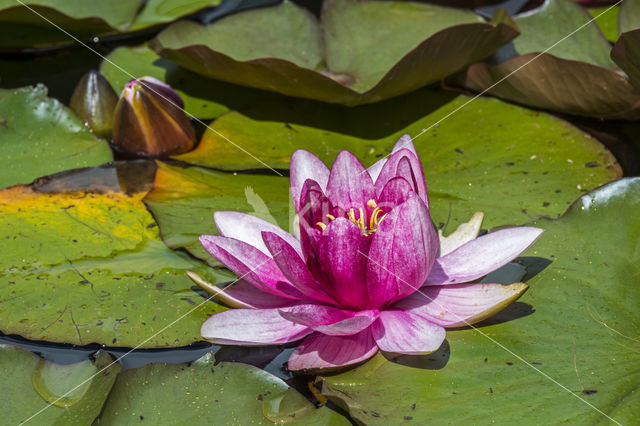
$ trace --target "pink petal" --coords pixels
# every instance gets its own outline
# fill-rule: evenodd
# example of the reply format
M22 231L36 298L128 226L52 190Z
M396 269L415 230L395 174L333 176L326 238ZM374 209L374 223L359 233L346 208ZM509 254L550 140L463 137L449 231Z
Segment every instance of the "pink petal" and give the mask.
M252 345L260 345L281 344L296 341L306 336L312 332L308 327L293 323L285 319L278 313L278 309L234 309L223 312L214 315L204 322L201 329L201 333L204 338L214 343L223 344Z
M349 336L329 336L317 332L305 339L296 349L291 356L288 362L288 369L294 371L309 369L323 369L351 365L361 362L375 355L378 349L369 329L367 329L357 334Z
M214 296L229 307L251 309L270 308L285 307L297 303L297 301L276 296L265 292L242 280L236 281L223 288L219 287L208 282L193 271L187 271L186 274L203 289Z
M347 151L342 151L337 157L332 166L327 185L326 194L333 204L339 206L346 211L352 208L356 209L365 207L368 201L375 198L375 190L372 179L360 162L354 155Z
M368 300L365 277L367 262L367 257L362 255L368 253L369 240L354 223L345 218L335 218L327 227L320 236L315 247L317 251L317 271L313 271L316 278L322 282L327 293L342 306L347 309L359 310L367 308Z
M392 179L399 176L403 177L414 187L414 191L419 195L428 207L428 198L426 184L422 165L418 157L410 150L406 148L402 148L389 156L380 173L375 183L376 194L380 194L387 182Z
M245 281L241 280L221 290L216 297L229 306L254 309L260 309L273 308L289 306L297 301L280 297L262 291ZM239 305L230 304L235 303Z
M361 312L348 311L324 305L305 304L281 309L280 313L284 318L296 323L306 326L327 335L353 335L369 327L378 316L377 311L359 311Z
M407 149L412 152L415 156L419 158L419 156L412 141L412 137L408 134L403 134L405 135L401 136L394 146L392 153L394 153L403 149Z
M427 208L419 197L413 196L404 203L392 210L381 222L373 236L369 250L366 276L369 298L372 308L381 308L385 303L405 297L419 289L426 279L436 256L439 242L437 233L432 225Z
M423 317L410 312L396 311L381 311L379 318L372 326L372 333L378 347L381 351L406 354L423 354L435 351L440 347L445 338L446 333L444 328L430 322Z
M289 282L297 288L303 294L315 300L326 303L336 304L325 292L309 271L304 261L298 252L283 239L275 233L267 232L263 232L262 236L266 245L283 275L287 278Z
M307 179L311 179L317 182L324 192L326 188L329 176L329 170L323 162L319 158L307 151L303 150L297 150L292 155L290 163L290 177L291 193L296 211L299 211L301 204L301 197L303 185Z
M391 153L392 154L402 149L407 149L411 151L418 159L419 157L416 150L411 138L409 134L404 134L406 135L401 136L394 146ZM382 158L368 168L367 171L375 183L383 167L387 160L387 158Z
M281 297L298 300L306 299L306 297L290 284L281 272L274 260L256 248L239 240L222 236L208 235L201 235L200 240L206 250L229 269L238 275L241 279L246 281L263 291Z
M393 309L401 309L421 316L433 323L446 327L457 327L474 324L487 318L503 309L516 300L527 290L528 286L522 282L505 286L498 284L470 284L424 287L419 291L393 305Z
M413 194L415 194L413 187L402 177L396 177L387 182L379 195L377 205L386 211L395 207L403 203Z
M304 221L308 227L315 227L317 222L321 222L326 225L329 221L327 214L332 214L337 213L329 200L325 195L318 183L312 180L306 180L302 190L301 206L298 212L298 216L301 223Z
M512 261L529 248L542 233L542 229L531 227L517 227L497 231L472 240L444 256L437 258L425 285L441 285L470 282L482 277Z
M254 247L268 255L269 252L262 239L261 232L264 231L275 233L286 241L299 253L301 253L300 243L296 238L278 226L254 216L248 214L232 211L218 211L214 213L214 220L221 235L242 241Z

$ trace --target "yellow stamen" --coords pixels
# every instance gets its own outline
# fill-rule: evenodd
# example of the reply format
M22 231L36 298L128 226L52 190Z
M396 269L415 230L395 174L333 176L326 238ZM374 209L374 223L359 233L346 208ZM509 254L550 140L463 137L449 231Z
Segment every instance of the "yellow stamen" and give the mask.
M373 209L377 208L377 204L376 204L375 200L371 199L367 202L367 206Z
M378 223L377 220L378 216L382 211L383 210L376 206L371 215L369 224L369 228L373 230Z
M361 206L359 209L359 213L360 215L358 219L358 224L361 230L366 231L367 228L366 227L365 221L364 210Z
M330 219L331 220L335 220L335 216L334 216L330 214L326 214L326 217Z
M321 222L317 222L316 225L316 226L320 227L323 232L326 229L327 225Z

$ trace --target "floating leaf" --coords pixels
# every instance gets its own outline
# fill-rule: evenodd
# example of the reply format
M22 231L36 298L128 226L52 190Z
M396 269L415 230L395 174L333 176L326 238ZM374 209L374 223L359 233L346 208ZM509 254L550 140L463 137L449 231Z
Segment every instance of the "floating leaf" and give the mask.
M213 7L219 5L222 0L148 0L144 5L141 11L136 17L134 22L130 29L133 31L171 22L179 18L209 7Z
M284 122L257 121L239 113L227 113L212 124L213 128L276 169L288 168L290 155L299 147L314 152L328 165L343 148L352 151L367 165L388 154L396 140L405 132L415 136L424 128L449 115L442 123L414 140L423 163L432 202L431 212L436 224L451 231L479 210L484 210L486 227L523 222L540 215L557 216L584 191L620 177L620 169L611 154L598 142L567 123L551 116L528 110L493 99L478 99L463 107L468 98L461 96L440 106L425 103L424 99L439 99L441 105L450 95L421 91L406 97L348 110L341 107L334 107L303 109L297 104L283 106L279 111ZM289 180L268 171L263 175L225 173L197 168L184 169L160 164L154 187L145 200L159 224L165 242L172 248L182 247L201 258L217 264L201 247L197 239L198 235L216 233L211 215L218 210L237 210L259 215L268 220L261 212L269 211L281 227L289 229ZM212 132L207 132L197 150L175 158L194 164L231 170L260 168L261 164ZM373 132L377 122L380 127L379 139L370 140L296 123L320 115L353 131L366 128ZM248 186L266 205L266 209L251 205L246 190ZM416 111L424 113L423 107L432 112L408 125L407 121ZM271 114L278 115L277 107L272 106Z
M528 254L536 258L522 258L530 268L543 265L541 259L551 264L528 281L530 289L516 304L481 325L478 330L462 329L448 333L448 346L431 355L401 358L397 363L388 361L380 355L362 366L340 375L324 378L323 393L345 405L356 421L367 424L398 424L409 419L423 423L486 424L490 423L509 424L516 422L541 423L593 424L607 421L606 414L621 424L633 424L640 415L637 390L640 385L640 340L637 307L640 302L638 236L640 232L640 216L626 213L640 210L640 178L619 180L583 196L558 220L541 219L533 225L547 229Z
M278 92L288 95L351 105L372 102L406 93L439 80L471 63L484 58L517 35L507 16L499 15L494 23L487 23L471 12L418 3L341 0L324 2L321 25L310 13L290 2L284 2L278 6L239 13L207 26L185 21L170 26L151 42L151 47L163 56L202 75L229 82Z
M13 90L0 90L0 188L21 183L27 183L38 177L69 169L94 166L111 161L113 156L107 143L95 137L73 113L56 100L46 97L47 91L43 85Z
M620 32L626 32L638 29L640 29L640 0L626 0L620 5L619 24L619 28Z
M608 9L612 6L601 6L603 7L590 8L586 9L595 20L598 26L607 40L614 43L618 37L618 18L620 7L615 5L611 10Z
M214 366L212 354L208 354L188 365L152 364L126 371L120 375L100 417L100 424L125 424L144 421L153 424L179 424L183 423L206 424L270 424L263 414L264 400L288 392L293 392L286 383L266 372L250 365L235 363L220 363ZM300 424L349 425L349 421L337 413L325 408L317 409L300 395L294 405L296 417L290 420L299 420ZM283 423L290 419L285 417L278 423Z
M51 0L23 1L27 6L22 5L16 1L10 0L0 0L0 21L4 30L0 33L0 46L7 47L19 47L47 45L72 42L71 38L54 26L58 26L78 38L85 39L123 31L130 25L142 0L103 0L95 2L88 2L84 0Z
M546 0L542 7L514 18L522 33L514 42L515 49L520 55L496 65L482 63L474 64L453 80L475 91L486 91L492 95L537 108L558 111L566 113L614 119L640 119L640 92L632 87L628 80L617 71L615 63L609 58L610 46L594 22L587 24L589 17L583 9L567 0ZM555 46L548 53L538 54L551 46Z
M207 302L195 291L185 272L190 269L206 275L215 282L232 280L232 274L213 270L183 254L168 249L159 238L157 226L141 201L145 193L126 194L117 192L100 193L95 190L45 193L28 186L17 186L0 191L0 238L3 242L3 254L0 265L0 331L6 334L16 334L29 339L82 345L97 343L113 346L167 347L184 346L200 340L200 325L209 316L224 309L215 303ZM117 179L114 169L100 169L95 179L102 180ZM87 174L75 178L81 180L90 178ZM55 187L50 181L46 186Z
M100 413L120 369L118 364L112 364L112 359L107 353L100 351L95 355L95 362L87 361L70 365L59 365L46 361L27 351L8 345L0 345L0 368L3 372L0 382L0 390L3 396L0 400L4 424L20 424L25 421L35 424L46 425L52 424L81 425L90 424Z
M611 53L612 59L629 75L630 83L640 92L640 29L623 33L622 33L618 41L614 46Z
M172 248L184 248L197 257L205 260L215 266L220 266L219 262L211 257L201 245L198 239L199 235L217 233L217 229L213 222L213 211L228 210L248 212L269 221L273 216L281 227L288 229L289 208L288 179L276 176L263 176L225 173L194 167L184 169L163 163L158 163L154 186L144 200L153 213L161 228L162 236L166 244ZM258 200L265 202L268 210L257 204Z

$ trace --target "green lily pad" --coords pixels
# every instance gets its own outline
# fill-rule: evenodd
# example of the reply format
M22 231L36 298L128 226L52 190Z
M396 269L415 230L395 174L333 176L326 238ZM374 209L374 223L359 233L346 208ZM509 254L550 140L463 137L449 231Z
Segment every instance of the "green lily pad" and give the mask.
M141 3L141 0L107 0L96 2L89 2L82 0L51 0L23 1L28 7L24 6L13 0L0 0L0 20L3 30L0 34L0 47L24 47L71 43L72 39L59 29L55 27L52 23L79 38L86 39L115 33L126 30L131 23Z
M324 3L321 24L307 11L290 2L285 2L277 6L244 12L223 19L207 27L191 22L179 22L164 30L150 44L156 52L186 68L208 77L294 96L350 105L373 102L399 95L438 81L447 75L487 56L517 35L507 16L499 13L494 23L487 23L471 12L419 3L341 0L332 0Z
M614 43L618 37L618 18L620 6L616 6L609 10L610 6L604 6L602 7L590 8L586 9L590 15L594 18L598 26L607 40Z
M113 157L107 142L96 138L72 112L56 100L46 97L47 89L41 85L13 90L0 90L0 188L22 183L27 183L38 177L69 169L94 166L111 161Z
M133 31L140 29L144 29L173 21L181 17L186 16L203 9L216 6L220 4L222 0L148 0L145 4L139 14L137 15L133 24L129 29Z
M291 105L281 110L284 122L259 121L235 112L224 115L213 123L212 127L275 169L288 169L290 155L298 148L311 150L328 165L343 148L352 151L367 165L388 154L396 140L405 133L416 136L425 128L451 114L445 121L414 140L423 163L432 202L431 214L438 226L453 230L479 209L485 212L485 225L489 227L522 222L541 215L557 216L583 192L621 176L621 171L611 154L598 142L569 124L554 117L515 106L493 99L478 99L463 107L468 98L457 97L432 111L408 125L406 121L413 109L419 110L425 99L445 101L449 95L438 92L424 93L418 92L407 97L348 110L339 107L307 110ZM185 248L196 256L217 264L201 247L197 239L198 235L217 232L211 216L215 210L245 211L275 222L289 230L289 180L266 171L266 175L224 173L194 167L186 169L160 164L154 187L144 200L159 223L164 240L171 248ZM195 151L174 158L202 166L233 170L252 170L263 166L209 130ZM294 123L318 114L348 124L351 131L377 123L392 134L370 140L334 131ZM272 105L272 114L277 115L276 107Z
M182 253L172 251L162 243L156 224L141 200L145 193L126 194L112 191L102 192L96 187L81 191L42 193L36 187L16 186L0 192L0 233L3 244L3 254L0 265L0 331L6 334L16 334L29 339L82 345L97 343L111 346L146 347L165 347L184 346L201 340L200 326L209 316L226 308L202 298L193 288L193 284L184 272L192 269L209 276L214 282L231 281L234 277L228 272L216 271ZM119 179L101 168L95 179L102 180ZM56 186L50 182L45 186L52 188ZM77 176L77 181L89 177Z
M630 83L640 92L640 29L623 33L622 33L618 41L614 46L611 53L613 60L626 72L629 77Z
M200 118L214 118L230 110L226 106L216 101L220 92L221 86L232 86L227 84L215 82L185 69L159 56L145 45L133 47L119 47L110 53L100 67L100 71L119 94L126 84L133 79L132 75L137 78L145 76L151 76L167 83L180 94L185 103L185 109L188 113ZM120 67L128 72L123 72Z
M218 232L213 222L213 212L220 210L228 210L248 212L287 229L290 209L288 191L288 179L276 176L233 174L220 172L197 167L183 168L159 162L153 189L148 194L144 200L158 222L164 242L171 248L183 248L195 256L206 261L213 266L220 266L219 262L212 258L200 244L198 237L203 234L214 234Z
M618 72L616 64L609 58L610 46L595 23L591 22L573 34L575 30L589 21L589 15L580 7L567 0L546 0L541 8L515 17L515 21L523 34L514 41L514 47L519 55L496 65L481 63L475 64L452 80L475 91L484 92L508 100L537 108L579 115L585 115L611 119L640 119L640 91L634 88L625 77ZM547 53L539 54L558 42L560 42Z
M214 365L212 354L208 354L198 360L186 365L152 364L123 372L119 377L100 418L100 424L130 424L144 421L153 424L180 424L185 422L199 424L271 424L263 412L279 424L297 420L299 424L322 425L350 425L349 421L339 414L326 408L317 409L308 401L281 380L264 371L250 365L235 363L221 363ZM291 402L286 408L287 412L279 412L279 417L273 418L274 399L285 397Z
M583 196L558 220L542 219L532 224L547 230L527 254L548 259L552 264L529 280L530 289L519 301L520 306L504 313L475 330L463 329L447 332L450 351L440 351L437 355L448 357L448 362L429 362L429 356L404 358L404 365L388 361L380 355L362 366L339 375L324 378L323 393L347 406L352 417L365 424L399 424L405 421L434 424L511 424L524 421L528 424L564 423L569 424L609 423L606 414L621 424L633 424L640 415L638 388L640 384L640 343L637 307L640 302L638 236L640 232L640 216L629 213L640 210L640 178L619 180Z
M0 390L3 396L0 400L0 407L3 413L3 424L21 424L26 421L32 424L45 425L89 425L99 414L120 370L120 366L112 363L112 359L107 353L100 351L96 354L94 363L88 360L73 365L58 365L42 359L36 355L22 349L8 345L0 345L0 368L3 372L0 382Z
M620 5L619 24L619 32L626 32L638 29L640 29L640 0L626 0Z

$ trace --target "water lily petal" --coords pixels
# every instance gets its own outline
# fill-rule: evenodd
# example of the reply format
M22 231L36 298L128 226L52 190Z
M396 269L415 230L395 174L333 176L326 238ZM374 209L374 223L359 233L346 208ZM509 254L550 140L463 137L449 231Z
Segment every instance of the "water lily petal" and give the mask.
M415 156L419 158L411 137L406 133L405 135L401 136L394 146L391 153L392 154L402 149L407 149L411 151ZM375 183L382 169L388 158L382 158L368 168L367 171Z
M454 232L445 237L440 229L438 230L440 245L440 256L444 256L454 250L477 237L480 231L484 216L484 212L476 212L468 222L460 224Z
M186 274L197 284L208 293L215 296L219 300L226 305L233 308L255 309L285 307L297 303L297 301L276 296L262 291L245 281L241 280L234 282L223 288L210 283L205 280L196 273L192 271L187 271Z
M378 311L363 311L357 312L344 310L329 306L310 304L303 304L285 308L280 310L280 313L284 318L296 323L307 326L326 335L353 335L369 327L378 316Z
M385 303L405 297L418 289L424 282L434 261L438 247L438 236L430 220L428 209L419 197L413 196L404 203L392 210L382 221L373 236L369 250L366 276L370 305L373 309L382 307Z
M296 349L290 357L288 363L288 369L294 371L309 369L321 369L332 368L356 364L374 356L378 349L373 338L369 328L357 334L349 336L329 336L317 332L305 339Z
M387 182L378 197L377 205L387 211L387 209L391 209L403 203L413 194L415 194L413 187L402 177L396 177Z
M269 251L266 246L261 237L261 232L266 231L274 233L281 237L299 253L301 253L300 243L296 238L278 226L257 217L248 214L232 211L218 211L214 213L214 221L221 235L239 240L251 245L269 256Z
M297 213L302 223L303 219L309 227L314 227L319 221L326 225L330 221L326 214L332 214L336 212L330 200L325 195L319 184L313 180L310 179L304 182L301 198L301 206Z
M278 235L274 233L263 231L262 237L274 260L282 273L288 280L292 284L302 293L317 301L332 304L336 304L325 292L316 280L311 274L306 264L297 251L286 241Z
M373 182L369 174L361 163L354 155L347 151L342 151L337 157L332 166L327 185L326 194L333 204L339 206L344 210L364 208L369 200L374 199L376 194Z
M256 248L239 240L222 236L208 235L201 235L200 240L205 249L213 256L244 280L261 290L274 295L286 298L298 300L306 299L306 297L290 284L282 273L273 259Z
M304 184L307 179L311 179L317 182L324 192L326 188L330 172L324 163L316 155L304 150L297 150L292 155L290 163L290 177L291 193L296 211L300 211L302 190Z
M316 279L323 283L328 294L345 308L355 310L366 309L368 298L365 278L367 262L366 253L368 252L369 240L354 223L345 218L335 218L327 227L320 236L315 247L317 251L317 271L312 270Z
M425 285L442 285L469 282L482 277L512 261L529 248L542 233L542 229L531 227L517 227L497 231L472 240L449 253L436 259Z
M422 165L417 155L413 153L410 149L405 148L401 148L388 157L377 178L375 183L376 193L380 194L387 182L395 177L402 176L414 187L414 191L419 195L428 207L428 200L427 189Z
M390 310L381 312L379 318L371 327L372 333L377 345L382 351L389 352L407 354L423 354L432 352L438 349L441 345L445 338L446 333L444 328L430 322L423 317L410 312Z
M312 330L305 326L293 323L285 319L278 313L278 309L234 309L223 312L214 315L204 322L201 328L201 335L206 339L214 343L223 344L250 345L259 345L282 344L298 340L310 334Z
M487 318L500 311L520 297L529 287L523 283L516 283L505 286L500 284L484 284L436 286L423 287L419 293L415 293L395 304L393 309L402 309L421 316L433 323L445 327L457 327L474 324Z

